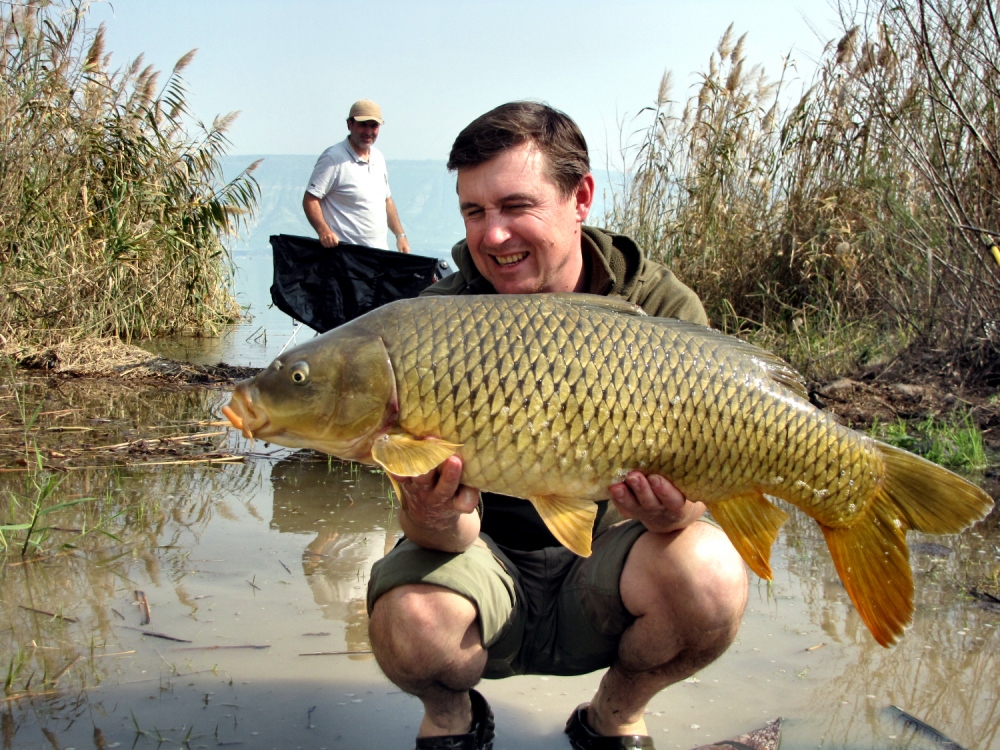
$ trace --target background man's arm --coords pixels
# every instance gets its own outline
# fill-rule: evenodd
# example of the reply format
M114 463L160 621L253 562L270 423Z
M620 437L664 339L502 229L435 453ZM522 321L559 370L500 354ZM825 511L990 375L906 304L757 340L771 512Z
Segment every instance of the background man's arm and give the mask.
M389 228L396 237L397 251L404 253L410 253L410 247L406 237L396 208L393 199L390 197L386 199L387 221Z
M303 200L303 209L307 219L316 232L323 247L332 248L336 247L340 242L340 238L332 231L326 222L323 214L320 199L308 192L305 192Z

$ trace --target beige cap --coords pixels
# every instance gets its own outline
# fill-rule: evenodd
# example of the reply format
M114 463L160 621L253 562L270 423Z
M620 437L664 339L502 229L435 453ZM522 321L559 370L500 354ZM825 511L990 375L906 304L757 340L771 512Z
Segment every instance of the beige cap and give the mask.
M380 108L374 101L363 99L354 103L350 109L349 118L358 121L369 121L373 120L383 125L382 114Z

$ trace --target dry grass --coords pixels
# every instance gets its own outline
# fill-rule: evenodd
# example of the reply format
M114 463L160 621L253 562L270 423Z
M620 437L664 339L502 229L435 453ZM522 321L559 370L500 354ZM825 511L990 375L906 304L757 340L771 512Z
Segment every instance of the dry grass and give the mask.
M39 343L86 336L145 337L186 329L204 332L240 315L231 293L232 269L225 241L256 207L257 185L247 172L225 185L219 161L227 145L224 133L235 115L220 117L208 127L191 121L181 74L194 55L186 54L161 84L159 73L139 58L124 68L112 70L102 28L88 30L83 0L51 3L11 3L0 8L0 266L0 344Z
M1000 382L1000 252L991 250L1000 239L1000 131L996 104L1000 99L1000 40L993 5L982 0L880 2L872 0L858 8L841 7L844 36L828 46L815 77L800 96L790 97L787 70L774 80L749 62L730 28L722 38L697 91L677 115L666 76L653 106L639 114L634 135L625 139L622 170L627 175L605 220L609 226L632 235L655 257L664 259L707 301L714 323L776 349L816 380L852 370L909 345L947 347L956 365L988 382Z

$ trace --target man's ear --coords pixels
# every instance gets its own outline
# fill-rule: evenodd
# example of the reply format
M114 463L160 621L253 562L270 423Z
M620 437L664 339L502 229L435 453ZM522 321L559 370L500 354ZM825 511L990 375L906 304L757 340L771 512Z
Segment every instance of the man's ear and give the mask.
M574 196L576 203L576 209L577 219L581 224L586 220L592 207L595 196L596 184L592 173L587 173L580 181L576 187Z

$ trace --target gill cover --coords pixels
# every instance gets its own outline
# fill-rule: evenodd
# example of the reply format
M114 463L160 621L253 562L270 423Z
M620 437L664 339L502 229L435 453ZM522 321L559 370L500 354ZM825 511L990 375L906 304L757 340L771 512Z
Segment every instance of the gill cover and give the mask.
M330 349L327 361L321 363L324 371L330 373L333 397L326 416L329 436L351 440L366 436L383 426L388 411L394 414L397 409L397 397L394 373L388 354L381 339L376 337L345 338ZM292 362L288 365L294 381L297 363ZM306 384L315 376L306 365Z

